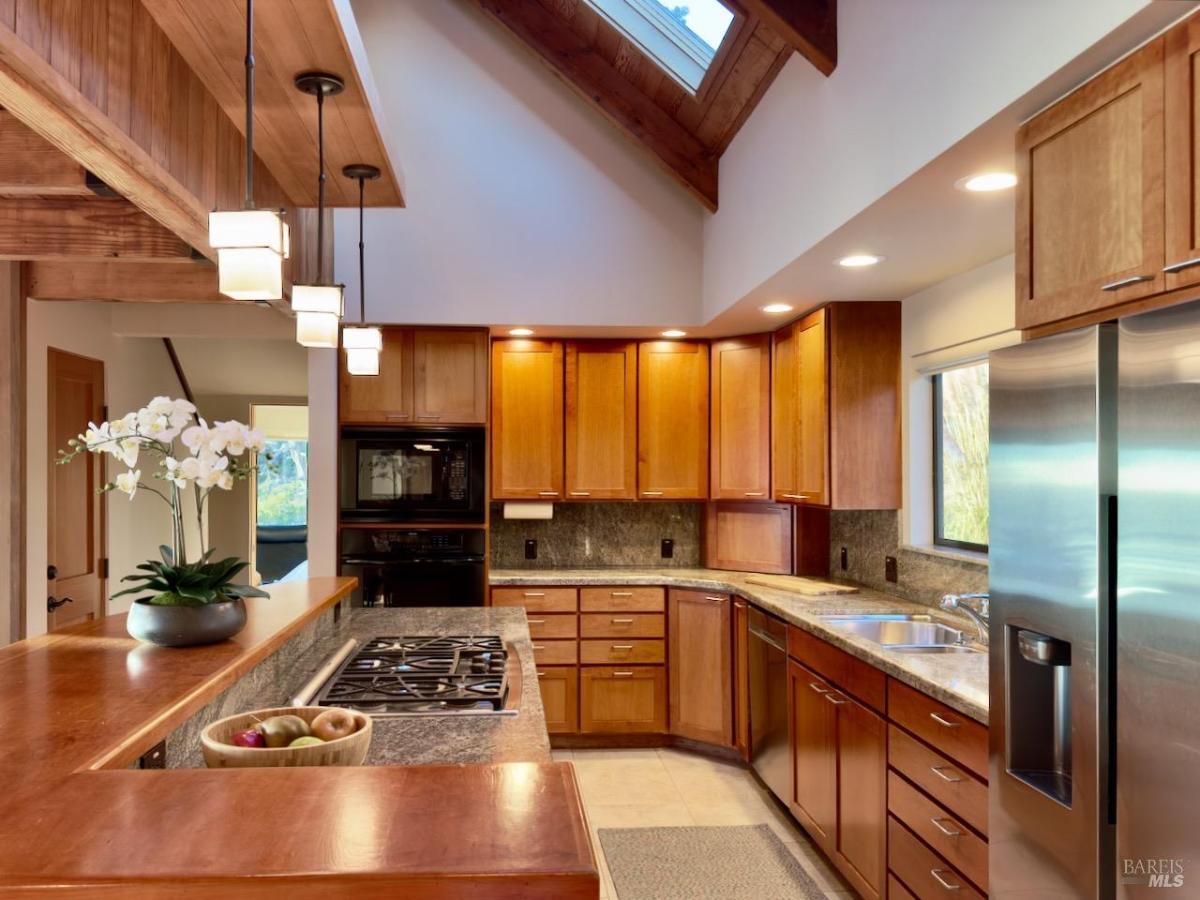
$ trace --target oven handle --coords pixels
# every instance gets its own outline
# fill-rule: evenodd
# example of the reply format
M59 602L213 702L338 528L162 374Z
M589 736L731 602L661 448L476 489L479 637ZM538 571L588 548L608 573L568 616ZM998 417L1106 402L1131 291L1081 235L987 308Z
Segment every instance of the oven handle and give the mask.
M470 565L476 565L484 562L484 556L472 556L468 557L442 558L416 558L405 560L378 559L346 557L342 558L341 562L346 565L382 567L395 567L416 564Z

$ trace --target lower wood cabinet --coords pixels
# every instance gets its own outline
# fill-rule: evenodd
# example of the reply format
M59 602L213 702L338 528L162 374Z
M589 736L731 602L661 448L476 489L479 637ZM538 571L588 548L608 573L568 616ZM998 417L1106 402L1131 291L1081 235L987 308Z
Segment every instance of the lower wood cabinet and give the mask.
M537 673L547 727L549 734L576 733L579 728L579 686L578 669L574 666L539 666Z
M710 592L671 589L668 596L670 692L670 721L672 734L722 746L733 746L732 603L729 596Z
M827 698L835 695L830 685L805 667L790 660L789 669L790 734L792 747L793 793L789 806L813 838L826 852L831 853L836 845L837 811L837 710Z
M580 733L608 732L613 733L661 733L667 731L666 672L663 666L593 667L585 666L580 671Z
M734 715L734 745L743 760L749 762L750 758L749 673L749 603L743 598L736 596L733 600L733 693Z

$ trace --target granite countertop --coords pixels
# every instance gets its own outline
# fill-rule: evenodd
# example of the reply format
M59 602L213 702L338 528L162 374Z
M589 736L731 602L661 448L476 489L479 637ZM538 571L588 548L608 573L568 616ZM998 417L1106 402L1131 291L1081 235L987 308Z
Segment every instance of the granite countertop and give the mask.
M349 608L332 635L316 644L296 662L294 683L289 686L289 696L299 691L327 659L351 638L359 641L379 635L438 635L499 634L520 657L522 677L520 708L516 715L441 715L374 719L374 734L366 765L417 765L522 762L550 762L550 749L525 611L518 608L475 608Z
M828 624L820 617L833 614L891 612L928 614L974 636L976 626L964 615L937 610L856 585L859 593L816 596L805 596L748 582L746 573L699 568L605 569L492 569L489 582L494 586L536 584L553 585L658 585L709 590L740 595L756 606L814 634L981 723L987 724L989 708L988 653L918 653L890 651L871 641Z

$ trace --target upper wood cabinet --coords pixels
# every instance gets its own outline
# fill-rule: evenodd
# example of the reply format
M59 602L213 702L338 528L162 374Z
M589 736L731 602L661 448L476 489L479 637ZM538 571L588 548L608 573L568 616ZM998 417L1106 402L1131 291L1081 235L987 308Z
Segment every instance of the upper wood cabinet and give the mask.
M708 346L702 343L671 341L655 341L639 344L638 483L639 498L705 500L708 495L709 368Z
M762 334L713 342L711 349L711 457L710 498L728 500L770 500L770 398L771 376L770 335Z
M732 602L729 596L701 591L671 589L669 593L669 641L670 729L675 735L722 746L733 746Z
M899 415L900 307L896 302L831 303L774 334L772 409L772 450L775 499L841 509L895 509L900 505L900 438Z
M636 500L637 456L637 345L633 342L588 341L566 343L566 497L578 499Z
M562 499L563 489L563 344L555 341L516 340L494 342L492 357L492 496L498 499Z
M1168 290L1200 284L1200 138L1195 130L1200 118L1200 17L1193 16L1165 35L1164 101L1165 105L1165 260L1166 286Z
M379 424L484 424L487 416L487 332L473 329L417 329L384 327L379 375L375 376L351 376L340 366L340 421L344 423Z

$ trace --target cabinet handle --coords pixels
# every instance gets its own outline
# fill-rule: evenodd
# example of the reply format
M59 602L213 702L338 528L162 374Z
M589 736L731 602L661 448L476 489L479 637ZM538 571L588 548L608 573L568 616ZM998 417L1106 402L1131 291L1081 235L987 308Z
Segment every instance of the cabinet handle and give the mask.
M1200 257L1199 257L1172 263L1162 268L1163 273L1173 273L1197 266L1200 266Z
M630 591L611 591L610 596L614 598L629 598L635 595Z
M765 496L764 492L744 492L744 496L749 497L760 497Z
M724 602L726 598L717 596L705 596L704 599L709 601L718 602Z
M540 645L534 644L533 643L532 648L535 652L536 651L544 650L545 649L544 645Z
M537 676L539 679L545 676L546 673L542 671L537 671Z
M630 651L634 649L634 645L630 644L623 644L619 645L613 644L615 645L611 645L611 649L615 651Z
M807 494L784 493L782 496L787 499L803 500L808 498Z
M930 718L944 727L951 728L956 728L960 727L961 723L951 721L934 712L930 712Z
M542 592L538 592L524 591L522 596L529 598L544 598L546 593Z
M548 497L557 497L559 492L555 491L539 491L537 496Z
M410 418L410 414L404 413L398 413L394 414L387 414L385 419L392 420L406 420Z
M1153 280L1153 275L1135 275L1127 278L1117 280L1101 286L1101 290L1108 292L1120 290L1122 288Z
M586 497L590 496L590 492L586 491L570 491L569 494L570 496L579 497Z
M618 625L632 624L635 620L631 618L611 618L611 624L620 624Z
M441 416L440 414L419 414L416 418L423 420L440 420Z
M844 698L840 699L836 699L836 695L828 692L823 695L825 699L835 705L842 705L847 702Z
M946 836L955 837L961 836L963 832L957 828L951 827L947 827L943 822L950 822L957 825L950 819L934 817L930 820L933 825Z
M961 885L948 881L941 875L947 870L936 868L930 870L931 876L945 889L949 891L957 891L961 889Z
M631 671L615 671L612 673L613 677L631 677L635 674Z
M942 766L931 766L931 771L944 781L952 783L958 783L963 780L961 777L953 776L946 774L946 770L953 772L956 770L948 766Z
M527 619L527 624L532 625L544 625L546 622L546 620L540 619Z
M814 682L815 683L809 683L809 687L814 691L819 694L827 694L829 693L828 689L819 684Z
M663 496L663 491L642 491L642 495L647 497L652 496Z

